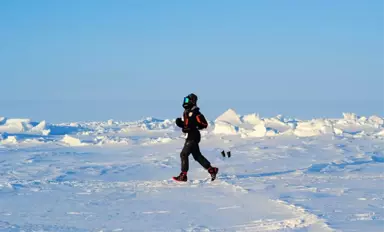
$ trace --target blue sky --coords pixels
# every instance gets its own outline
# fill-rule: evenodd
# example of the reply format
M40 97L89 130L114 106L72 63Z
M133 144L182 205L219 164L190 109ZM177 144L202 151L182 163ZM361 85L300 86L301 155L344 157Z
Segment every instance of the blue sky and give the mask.
M359 1L355 0L289 1L258 1L254 0L232 1L120 1L76 0L62 1L34 1L2 0L0 4L0 82L1 86L0 115L11 117L22 117L55 121L87 120L105 120L111 118L122 120L133 120L148 116L163 118L176 118L182 113L181 102L183 97L192 91L200 97L199 104L208 118L212 119L227 109L232 108L241 114L257 112L264 116L272 116L280 114L301 118L322 117L340 117L343 112L354 112L361 115L384 114L384 81L383 0Z

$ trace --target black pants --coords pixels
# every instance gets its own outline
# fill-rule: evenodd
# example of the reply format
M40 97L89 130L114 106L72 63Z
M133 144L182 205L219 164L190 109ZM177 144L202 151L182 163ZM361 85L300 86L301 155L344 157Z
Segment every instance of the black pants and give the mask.
M192 153L194 159L202 166L206 169L210 168L211 166L210 162L201 154L199 146L197 142L192 140L186 140L185 144L180 154L181 160L181 171L186 173L189 169L189 155Z

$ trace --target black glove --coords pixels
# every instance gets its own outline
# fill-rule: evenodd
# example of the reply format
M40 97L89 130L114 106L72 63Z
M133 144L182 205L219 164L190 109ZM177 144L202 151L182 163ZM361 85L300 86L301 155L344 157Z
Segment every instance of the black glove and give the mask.
M176 125L181 128L184 127L184 124L181 118L177 118L176 121Z

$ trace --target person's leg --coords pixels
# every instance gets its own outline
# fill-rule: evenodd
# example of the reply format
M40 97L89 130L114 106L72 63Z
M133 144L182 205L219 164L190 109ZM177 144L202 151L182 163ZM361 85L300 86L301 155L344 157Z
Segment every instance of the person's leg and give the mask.
M191 145L188 141L186 141L182 150L180 154L181 162L181 172L179 176L173 177L174 180L179 181L187 181L187 173L189 169L189 154L190 154L192 150Z
M197 142L193 141L191 145L191 151L194 159L203 167L208 170L211 166L210 162L203 156L200 150L199 146Z
M195 160L200 163L200 165L204 167L208 172L211 176L211 179L212 181L216 179L216 175L217 175L219 169L216 167L212 167L210 163L201 153L198 143L194 142L193 146L192 147L192 154Z
M193 145L189 142L191 141L186 141L182 150L180 154L181 162L181 171L187 173L189 169L189 155L190 155L192 151L192 147Z

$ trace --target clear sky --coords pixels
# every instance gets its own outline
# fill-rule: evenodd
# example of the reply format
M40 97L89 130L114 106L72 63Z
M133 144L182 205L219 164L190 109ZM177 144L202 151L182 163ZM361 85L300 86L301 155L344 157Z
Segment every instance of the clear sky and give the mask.
M93 0L39 1L1 0L0 5L0 116L45 119L49 121L92 120L106 120L110 118L121 120L133 120L148 116L163 118L174 118L180 116L182 98L192 91L199 96L199 104L208 118L212 119L230 107L241 114L257 112L262 116L273 116L279 114L300 118L323 117L341 117L343 112L352 112L367 116L374 114L384 116L384 79L383 0L342 0L286 1L252 0L232 1L220 0L200 1L152 0L119 0L109 1Z

